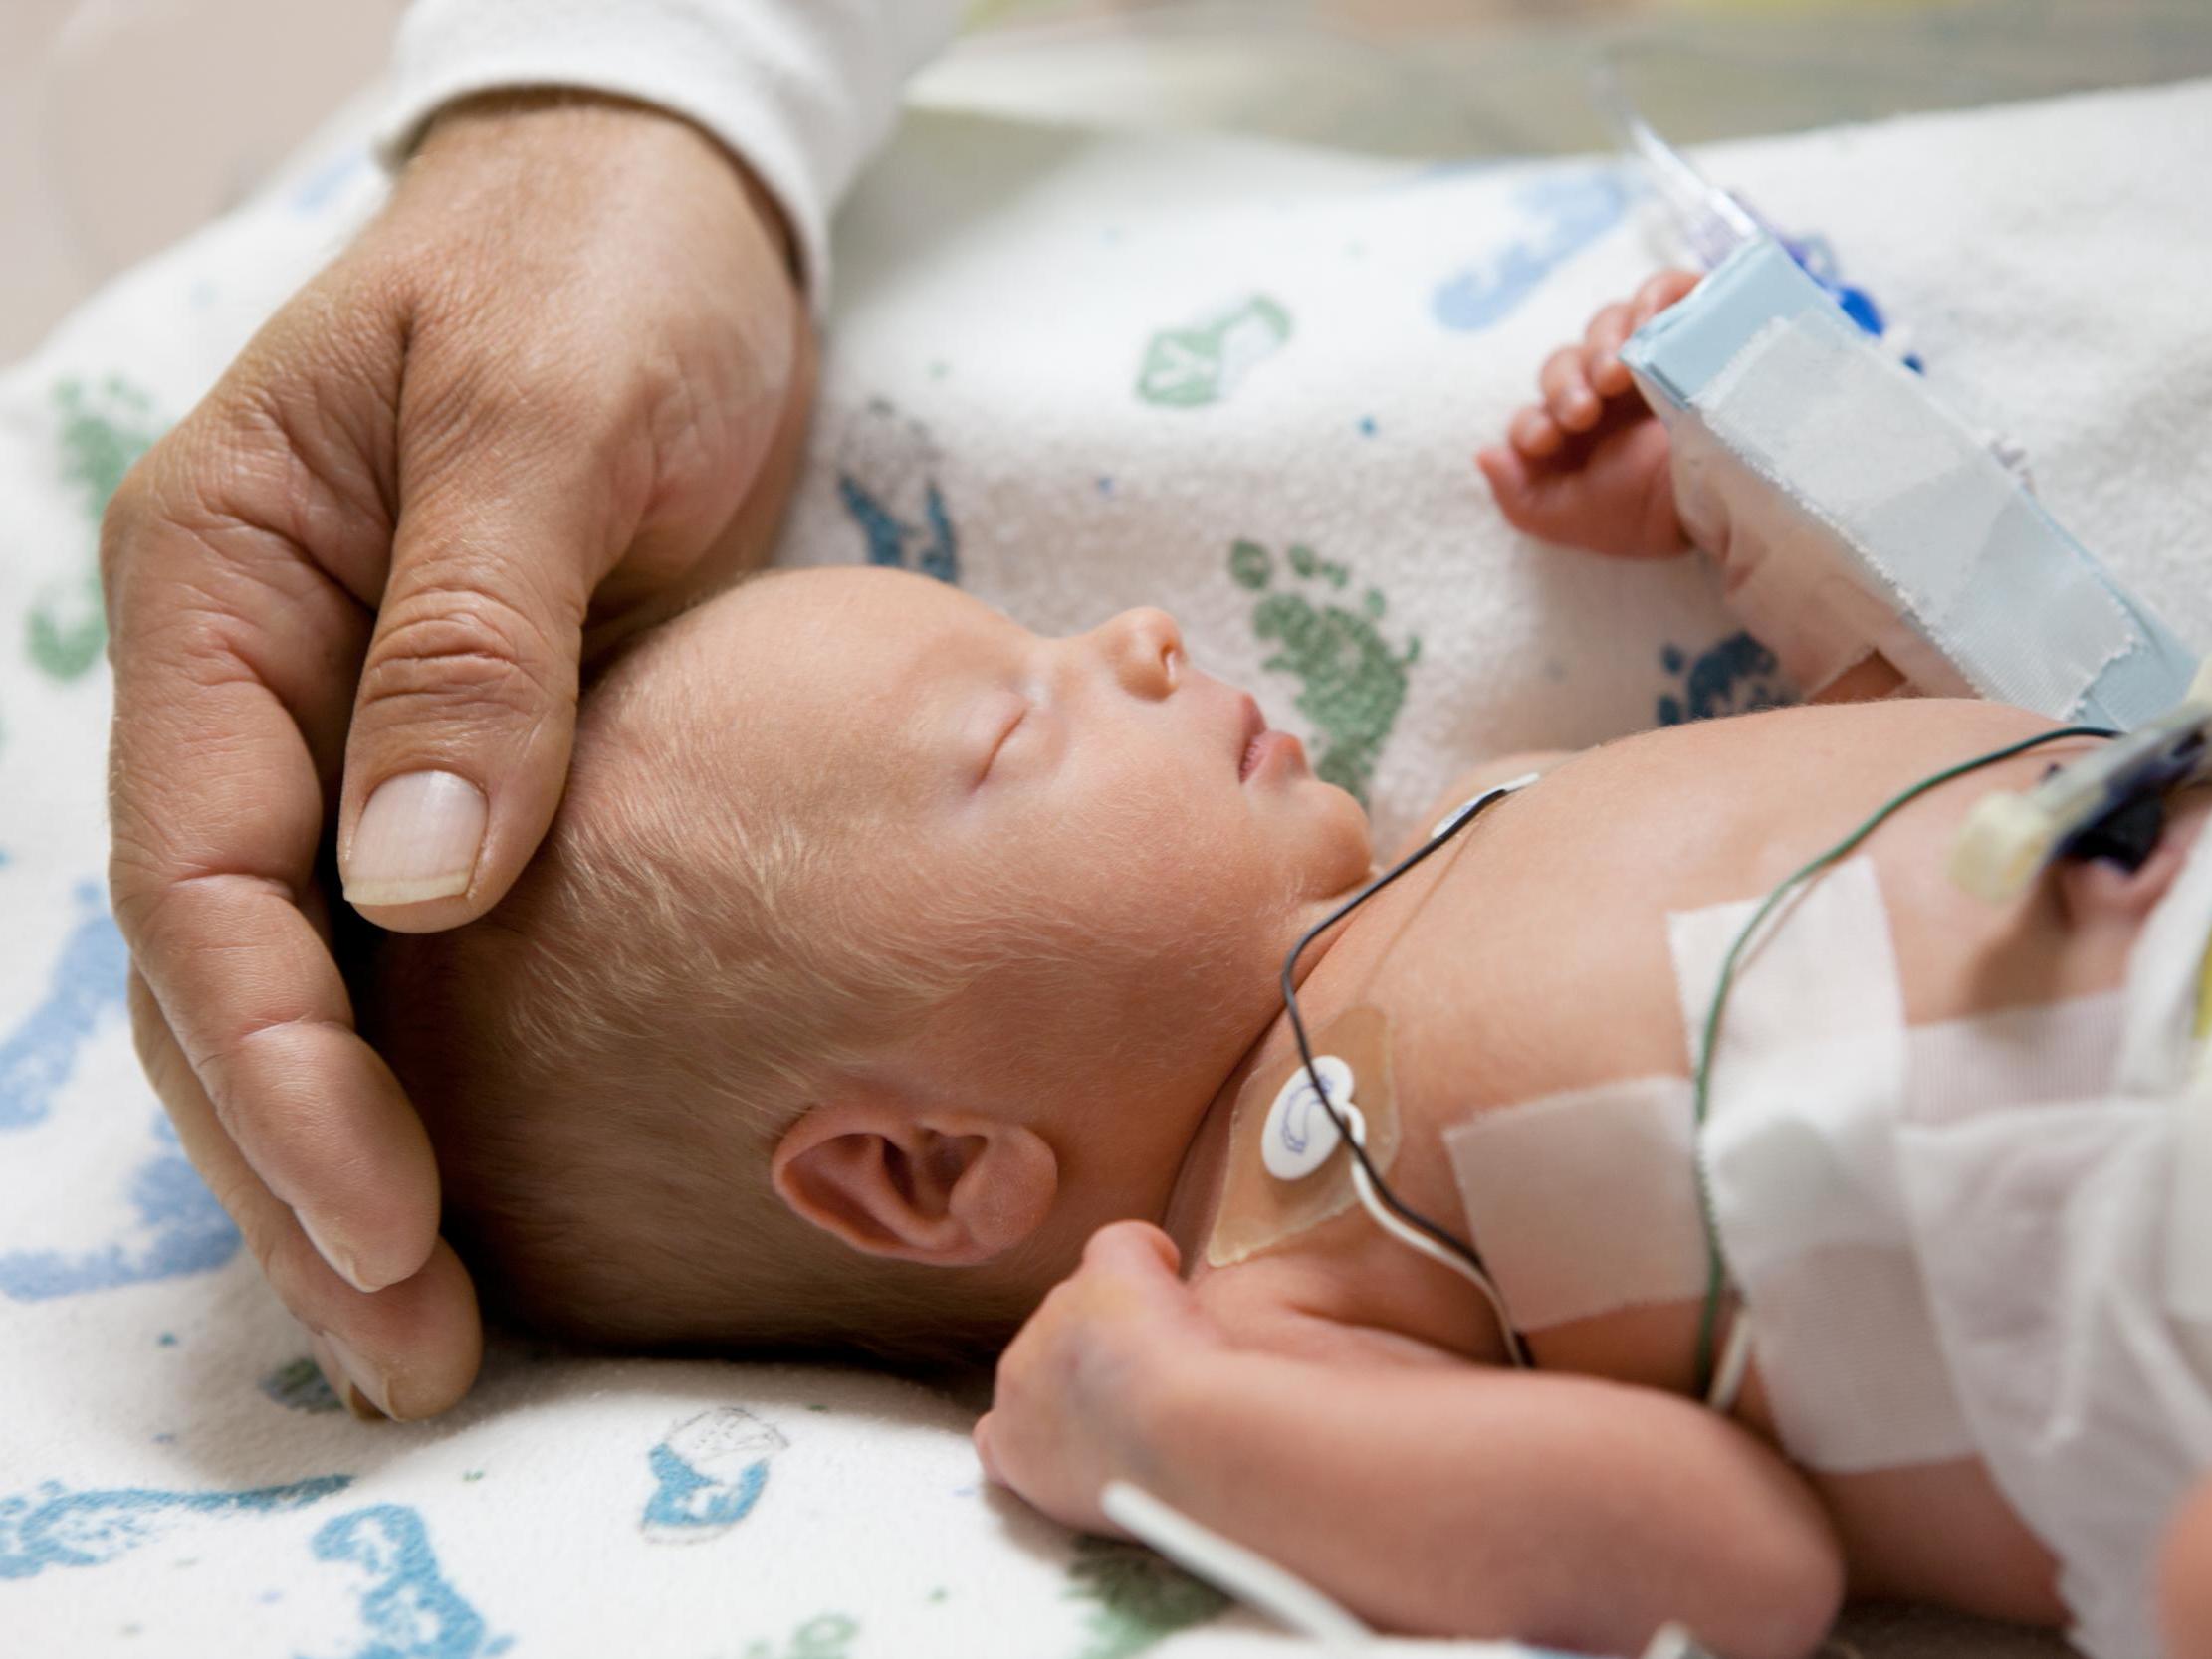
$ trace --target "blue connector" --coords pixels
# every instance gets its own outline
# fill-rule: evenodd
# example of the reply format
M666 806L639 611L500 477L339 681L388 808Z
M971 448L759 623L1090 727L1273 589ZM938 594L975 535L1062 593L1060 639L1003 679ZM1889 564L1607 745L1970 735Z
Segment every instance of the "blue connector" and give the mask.
M1879 305L1867 291L1843 281L1826 241L1793 237L1773 226L1739 197L1712 183L1674 147L1659 135L1629 100L1610 64L1599 64L1592 75L1593 100L1615 129L1624 148L1643 162L1657 196L1692 255L1708 271L1718 266L1741 246L1764 235L1772 238L1866 334L1887 345L1896 359L1915 372L1923 372L1923 361L1904 345L1901 330L1893 330Z

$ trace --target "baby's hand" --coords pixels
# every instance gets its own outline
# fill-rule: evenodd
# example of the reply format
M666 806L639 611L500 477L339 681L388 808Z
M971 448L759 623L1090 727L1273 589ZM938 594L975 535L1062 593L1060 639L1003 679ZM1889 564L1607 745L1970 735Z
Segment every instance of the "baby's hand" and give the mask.
M1664 270L1647 281L1633 299L1606 307L1591 320L1583 341L1554 351L1539 373L1543 401L1520 410L1509 424L1507 445L1486 448L1475 457L1509 522L1529 534L1597 552L1626 557L1666 557L1687 550L1674 506L1667 433L1643 400L1618 352L1640 325L1689 293L1699 278L1686 270Z
M1178 1275L1178 1248L1159 1227L1122 1221L1101 1229L1091 1238L1078 1271L1049 1294L999 1360L993 1409L975 1427L975 1442L986 1474L1063 1524L1090 1532L1119 1535L1098 1506L1103 1487L1119 1477L1147 1485L1153 1425L1160 1412L1163 1379L1179 1362L1224 1348L1223 1340Z

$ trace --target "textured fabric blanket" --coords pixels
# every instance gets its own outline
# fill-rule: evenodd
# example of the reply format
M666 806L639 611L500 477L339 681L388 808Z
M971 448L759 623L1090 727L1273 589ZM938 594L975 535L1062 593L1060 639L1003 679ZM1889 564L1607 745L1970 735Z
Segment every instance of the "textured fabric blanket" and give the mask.
M334 141L246 208L109 288L0 382L0 1654L482 1655L634 1651L748 1659L1256 1654L1283 1644L1139 1550L1076 1540L983 1490L965 1436L973 1395L855 1370L564 1358L504 1343L465 1409L427 1427L360 1426L337 1408L137 1076L122 1013L123 952L105 904L101 755L109 703L94 553L99 510L134 457L199 395L262 316L374 208L383 185L351 142ZM1506 748L1575 743L1784 696L1763 653L1722 615L1695 565L1629 568L1530 544L1505 532L1466 459L1525 394L1542 354L1658 258L1629 175L1606 162L1427 169L1227 142L1107 138L918 116L847 213L822 412L785 556L898 563L957 581L1042 628L1078 628L1132 602L1175 609L1200 661L1244 683L1395 830L1459 767ZM2194 644L2212 638L2198 529L2212 505L2212 337L2199 316L2212 211L2186 159L2212 146L2212 84L1731 145L1704 159L1790 230L1825 235L1843 267L1912 325L1935 382L2026 445L2053 510ZM1905 1624L1866 1634L1891 1653L1995 1641Z

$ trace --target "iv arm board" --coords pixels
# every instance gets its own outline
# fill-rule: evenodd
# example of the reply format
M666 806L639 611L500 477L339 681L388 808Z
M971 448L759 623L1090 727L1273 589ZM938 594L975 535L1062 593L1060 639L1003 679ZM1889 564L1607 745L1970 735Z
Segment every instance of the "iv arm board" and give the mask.
M1735 533L1756 535L1767 579L1743 586L1767 591L1770 616L1739 602L1749 627L1772 647L1762 622L1784 633L1815 609L1824 627L1846 617L1860 655L1879 650L1924 692L2008 701L2059 721L2130 727L2182 702L2197 659L2106 573L1924 383L1872 343L1772 238L1761 235L1733 252L1689 296L1640 328L1622 353L1645 396L1670 431L1678 497L1716 499Z

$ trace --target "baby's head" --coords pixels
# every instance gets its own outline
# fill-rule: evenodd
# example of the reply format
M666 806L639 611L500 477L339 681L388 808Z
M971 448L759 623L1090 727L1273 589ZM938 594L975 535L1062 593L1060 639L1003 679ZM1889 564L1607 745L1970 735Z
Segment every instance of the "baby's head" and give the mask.
M451 933L380 939L356 972L364 1022L424 1113L440 1154L451 1226L497 1302L541 1328L622 1344L716 1343L955 1351L1007 1332L1106 1220L1159 1213L1200 1115L1276 1008L1274 979L1287 940L1370 871L1368 825L1350 796L1314 778L1294 740L1264 733L1251 700L1190 668L1171 619L1140 610L1068 640L1042 640L952 588L892 571L855 569L773 574L702 605L635 644L584 699L567 796L541 853L509 898L483 921Z

